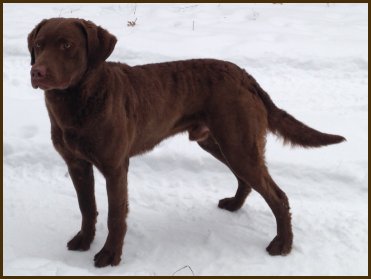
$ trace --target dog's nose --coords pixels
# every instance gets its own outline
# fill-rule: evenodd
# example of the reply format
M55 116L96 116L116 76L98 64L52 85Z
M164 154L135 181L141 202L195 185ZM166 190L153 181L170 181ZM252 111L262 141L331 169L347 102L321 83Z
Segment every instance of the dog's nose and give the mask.
M31 69L31 78L34 79L41 79L45 78L46 74L46 67L41 65L39 66L33 66Z

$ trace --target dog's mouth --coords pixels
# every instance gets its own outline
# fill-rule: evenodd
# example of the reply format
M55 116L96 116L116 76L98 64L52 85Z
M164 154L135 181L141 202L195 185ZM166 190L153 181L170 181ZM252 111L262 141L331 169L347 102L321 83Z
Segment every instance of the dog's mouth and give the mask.
M39 88L45 91L46 90L51 90L55 89L62 90L67 89L69 84L68 82L62 82L58 84L53 84L44 80L31 80L32 87L35 89L37 89Z

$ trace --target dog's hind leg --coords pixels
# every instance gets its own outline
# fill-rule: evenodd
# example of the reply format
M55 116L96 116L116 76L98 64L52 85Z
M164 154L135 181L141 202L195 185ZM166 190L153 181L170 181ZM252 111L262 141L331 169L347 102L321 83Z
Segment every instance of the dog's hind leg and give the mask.
M236 211L242 207L247 197L251 191L251 186L246 183L237 176L238 184L238 188L234 197L230 197L222 199L218 202L218 207L230 211ZM199 146L228 167L233 171L228 164L217 143L211 134L207 139L202 141L198 141Z
M264 159L265 138L267 127L267 120L265 112L260 108L258 103L254 106L250 106L250 110L246 110L246 105L241 102L233 103L233 113L228 113L228 108L218 105L219 107L213 111L213 115L210 115L208 125L212 134L219 145L220 149L226 160L228 165L239 179L254 189L265 199L272 211L276 219L277 229L277 234L267 248L267 251L272 255L283 255L288 254L291 250L293 237L291 225L291 218L288 200L284 192L280 189L269 175Z

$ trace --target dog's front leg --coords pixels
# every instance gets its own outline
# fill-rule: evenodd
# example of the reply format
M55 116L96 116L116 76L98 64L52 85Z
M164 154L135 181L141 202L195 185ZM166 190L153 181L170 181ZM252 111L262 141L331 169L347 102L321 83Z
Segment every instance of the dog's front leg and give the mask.
M118 265L121 259L122 249L124 238L126 231L126 218L128 211L127 184L127 175L129 160L127 159L119 167L115 169L103 170L102 172L106 179L106 184L108 199L108 230L109 232L105 243L100 252L96 254L94 259L96 267L102 267L110 265Z
M72 179L77 195L80 209L82 216L82 222L81 229L76 236L69 241L67 245L69 250L78 250L82 251L90 249L90 245L94 238L97 213L94 191L94 180L92 164L86 161L75 159L65 159L68 166L69 173Z

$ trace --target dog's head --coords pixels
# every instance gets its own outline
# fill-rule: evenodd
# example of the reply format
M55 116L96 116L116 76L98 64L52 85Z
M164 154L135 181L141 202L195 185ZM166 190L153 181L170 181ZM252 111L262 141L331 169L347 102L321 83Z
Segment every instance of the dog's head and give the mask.
M40 88L44 90L61 89L66 89L77 85L88 69L98 67L101 63L107 59L112 52L117 41L115 37L102 28L89 21L73 18L54 18L41 21L32 31L28 36L28 46L31 56L31 83L34 88Z

